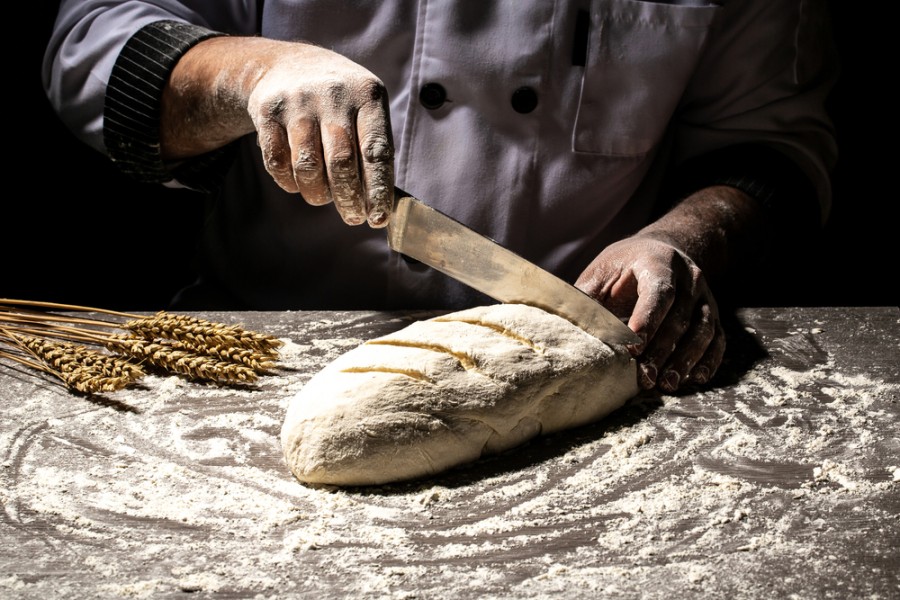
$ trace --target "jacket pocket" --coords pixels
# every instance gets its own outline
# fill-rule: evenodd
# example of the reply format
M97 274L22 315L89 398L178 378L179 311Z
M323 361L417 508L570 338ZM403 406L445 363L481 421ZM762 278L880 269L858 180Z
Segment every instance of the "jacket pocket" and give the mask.
M646 154L661 140L699 58L718 7L710 3L695 0L679 3L646 2L631 0L597 0L592 3L588 51L573 135L573 151L626 157Z

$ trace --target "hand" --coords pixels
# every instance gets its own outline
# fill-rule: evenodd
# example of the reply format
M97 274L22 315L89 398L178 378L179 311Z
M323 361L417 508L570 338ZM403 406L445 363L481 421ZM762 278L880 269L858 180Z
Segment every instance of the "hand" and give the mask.
M355 225L368 221L373 227L386 225L393 195L393 149L386 91L381 81L360 66L332 52L313 46L292 46L292 54L280 55L278 60L258 81L249 97L248 111L255 125L266 168L278 184L288 192L299 192L309 204L322 205L333 201L345 223Z
M714 375L722 360L725 348L725 334L720 322L717 305L701 269L683 252L670 243L653 237L634 236L610 245L589 265L575 285L596 299L618 316L629 317L628 326L643 339L644 343L636 349L638 364L638 380L641 388L650 389L656 386L667 392L673 392L686 383L706 383Z
M267 171L284 191L299 193L308 203L319 206L333 202L345 223L356 226L367 221L373 228L386 226L393 198L393 149L387 93L382 82L369 71L337 53L316 46L256 38L219 37L199 43L179 60L164 93L161 141L166 158L181 158L214 149L255 130Z

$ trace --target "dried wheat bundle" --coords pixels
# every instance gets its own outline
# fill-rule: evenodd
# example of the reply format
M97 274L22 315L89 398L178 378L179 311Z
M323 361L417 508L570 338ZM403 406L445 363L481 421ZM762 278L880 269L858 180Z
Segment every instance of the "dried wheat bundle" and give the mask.
M260 376L270 374L277 366L282 341L272 336L248 330L238 325L228 325L194 317L160 311L151 317L91 307L26 300L0 299L0 357L55 376L69 389L88 394L122 389L142 378L146 368L180 375L190 379L227 384L246 384L256 382Z

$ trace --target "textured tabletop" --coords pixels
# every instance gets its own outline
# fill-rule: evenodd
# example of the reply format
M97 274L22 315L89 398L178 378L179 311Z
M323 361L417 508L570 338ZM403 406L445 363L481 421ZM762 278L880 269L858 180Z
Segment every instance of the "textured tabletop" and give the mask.
M139 387L94 397L76 395L22 367L0 361L0 597L5 598L398 598L785 598L900 597L900 309L891 308L744 308L729 323L729 354L713 385L675 395L644 394L598 424L537 440L520 448L426 480L362 489L315 489L294 480L283 462L278 437L287 401L324 365L362 341L395 330L430 313L332 312L209 313L201 316L277 335L285 341L280 371L248 387L219 387L168 376L149 375Z

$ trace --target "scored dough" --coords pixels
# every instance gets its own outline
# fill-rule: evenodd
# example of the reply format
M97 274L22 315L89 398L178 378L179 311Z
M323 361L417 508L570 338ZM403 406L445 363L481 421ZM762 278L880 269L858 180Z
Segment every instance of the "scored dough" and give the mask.
M498 304L465 310L411 324L400 331L366 342L346 353L321 370L291 399L280 435L287 466L300 481L316 484L355 485L380 484L432 475L490 454L510 449L534 437L593 422L607 415L638 393L634 361L623 347L614 349L564 319L537 308L516 304Z

